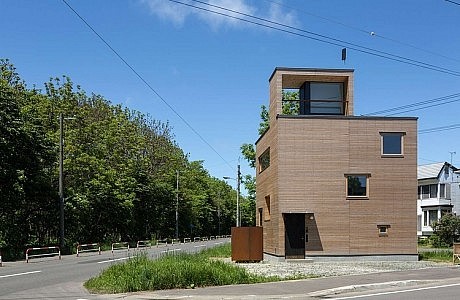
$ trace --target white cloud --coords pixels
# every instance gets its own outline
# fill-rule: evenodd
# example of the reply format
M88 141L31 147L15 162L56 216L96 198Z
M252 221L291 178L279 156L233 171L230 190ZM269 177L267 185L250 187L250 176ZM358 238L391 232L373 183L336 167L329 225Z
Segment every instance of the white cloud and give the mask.
M293 11L287 12L283 11L280 5L278 5L274 3L273 2L270 6L268 19L275 22L286 25L294 27L300 25L297 23L299 23L295 14Z
M236 19L187 6L164 0L140 0L149 7L151 13L162 19L170 21L178 26L182 26L188 17L195 17L205 22L215 30L223 26L238 27L245 26L246 23ZM240 14L254 15L258 17L268 19L280 23L292 26L297 25L296 15L292 12L283 11L280 5L272 4L265 13L258 8L249 4L247 0L202 0L211 5L205 5L189 0L180 0L181 2L196 6L202 7L207 10L210 10L240 18L248 18ZM239 12L242 14L233 13L229 10ZM222 7L228 10L222 10L217 7Z
M175 24L180 26L184 23L185 19L188 15L192 13L191 8L171 2L163 0L141 0L142 3L146 4L149 8L151 13L157 16L162 19L168 20ZM183 2L188 2L187 0Z

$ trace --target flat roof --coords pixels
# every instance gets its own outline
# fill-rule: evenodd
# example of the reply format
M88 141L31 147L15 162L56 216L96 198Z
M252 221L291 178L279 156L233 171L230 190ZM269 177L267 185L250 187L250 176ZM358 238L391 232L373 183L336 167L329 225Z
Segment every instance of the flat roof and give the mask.
M283 71L302 72L321 72L340 73L347 73L354 72L354 69L336 69L316 68L305 68L285 67L275 67L275 68L271 75L269 79L270 82L274 75L277 71Z

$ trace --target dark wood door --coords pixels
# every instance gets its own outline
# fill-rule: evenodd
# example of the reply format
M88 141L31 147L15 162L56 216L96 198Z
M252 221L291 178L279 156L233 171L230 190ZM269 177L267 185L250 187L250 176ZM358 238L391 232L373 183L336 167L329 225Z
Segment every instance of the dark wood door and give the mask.
M288 259L305 259L305 214L290 213L288 214L284 214L285 232L285 257Z

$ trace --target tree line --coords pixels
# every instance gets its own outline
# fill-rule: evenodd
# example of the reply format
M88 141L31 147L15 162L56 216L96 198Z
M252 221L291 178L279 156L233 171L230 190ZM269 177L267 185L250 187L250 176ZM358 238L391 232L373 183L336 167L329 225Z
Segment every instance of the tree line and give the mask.
M52 78L44 85L44 90L28 87L8 59L0 59L0 246L4 259L20 257L26 247L51 245L59 243L59 143L60 137L59 116L70 117L64 121L63 132L64 139L63 182L65 190L65 242L68 248L77 243L131 241L175 236L176 196L179 200L179 237L231 234L229 229L235 224L236 204L236 191L224 181L211 176L203 166L203 161L191 161L174 139L173 131L170 125L137 111L113 104L99 94L88 94L68 77ZM241 201L242 226L253 225L255 212L254 203L255 197L249 186L249 196ZM176 191L177 178L179 182L178 196Z

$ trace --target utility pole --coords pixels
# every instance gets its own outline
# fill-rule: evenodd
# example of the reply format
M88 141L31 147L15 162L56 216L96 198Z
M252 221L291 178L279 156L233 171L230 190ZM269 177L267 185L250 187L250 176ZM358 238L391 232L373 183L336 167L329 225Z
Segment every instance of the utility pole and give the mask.
M59 118L60 137L59 142L59 182L60 216L60 250L63 251L65 245L64 236L64 202L63 179L63 154L64 156L63 149L63 122L64 118L62 113L60 113Z
M179 239L179 228L178 219L179 215L178 211L179 197L179 170L176 170L176 209L175 214L176 226L176 230L175 235L176 239Z
M237 170L237 215L236 226L239 227L241 226L240 206L239 203L240 189L241 177L240 166L238 163Z
M236 227L240 227L241 224L240 219L240 207L239 203L240 189L241 177L240 166L238 163L237 168L237 178L234 178L226 176L222 177L225 179L229 179L236 180L237 182L237 187L236 206Z
M69 120L76 119L73 117L68 117L64 118L63 114L61 112L59 115L59 127L60 131L59 140L59 195L60 217L60 251L64 251L65 244L64 225L64 194L63 171L64 149L64 120Z

